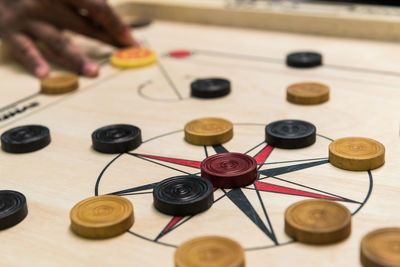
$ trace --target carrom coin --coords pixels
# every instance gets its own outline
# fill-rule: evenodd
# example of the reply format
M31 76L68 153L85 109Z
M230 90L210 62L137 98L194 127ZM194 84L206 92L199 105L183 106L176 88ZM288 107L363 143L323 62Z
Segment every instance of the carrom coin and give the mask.
M43 79L41 82L41 92L44 94L63 94L71 92L79 88L79 81L77 76L73 74L62 74L58 75Z
M25 196L21 193L15 191L5 190L0 190L0 230L6 229L16 225L25 219L28 213L28 209L26 200Z
M270 145L274 147L286 149L295 149L307 147L315 143L316 139L316 127L312 124L308 122L299 120L282 120L268 124L265 129L266 138L266 142Z
M380 143L372 139L360 137L350 137L338 139L332 142L329 147L329 160L331 164L339 168L347 170L356 171L363 171L372 170L381 167L385 162L385 147Z
M143 47L132 47L134 48L129 48L118 51L113 54L110 59L112 64L116 67L121 68L132 68L143 67L152 64L156 61L156 57L155 53L151 50Z
M130 201L123 197L112 195L99 196L91 197L81 201L73 207L70 213L71 225L71 229L78 235L89 238L107 238L119 235L128 230L134 224L134 219L133 206Z
M185 135L185 140L190 143L196 145L217 145L222 144L227 142L233 138L233 125L230 121L220 118L201 118L189 122L185 125L184 129Z
M156 209L165 214L176 216L183 216L194 215L210 208L213 203L213 185L207 180L200 177L192 176L179 176L166 179L161 182L154 188L153 193L154 205Z
M303 52L295 52L288 55L286 59L286 63L289 67L298 68L311 68L319 66L321 66L323 61L322 56L320 53L305 51L301 51Z
M305 105L311 105L320 104L325 102L329 100L329 94L330 90L328 86L320 83L310 82L304 82L302 83L298 83L290 85L287 89L287 100L292 103L296 104Z
M142 137L140 128L132 125L120 124L111 125L100 128L93 132L92 137L92 144L94 149L99 152L104 153L121 153L130 151L140 146L142 142Z
M251 184L257 177L257 163L253 157L244 154L238 153L220 153L208 157L202 161L201 166L201 176L211 181L214 186L220 188L229 188L242 187Z
M327 244L337 242L347 238L351 232L351 212L344 206L336 202L325 200L313 199L298 202L290 206L285 213L285 230L286 234L299 241L304 243L315 244Z
M39 125L26 125L11 129L2 134L1 139L1 146L4 151L10 153L27 153L37 151L47 146L51 142L50 131L47 127Z
M400 228L384 228L373 231L369 233L363 238L361 242L360 255L361 263L366 267L385 267L400 266Z
M208 78L206 79L198 79L191 83L191 94L193 97L210 99L211 98L217 98L228 95L231 91L231 84L229 80L220 78Z
M180 245L176 250L174 258L176 267L245 267L245 258L244 251L241 245L235 241L226 237L214 236L204 236L189 240Z

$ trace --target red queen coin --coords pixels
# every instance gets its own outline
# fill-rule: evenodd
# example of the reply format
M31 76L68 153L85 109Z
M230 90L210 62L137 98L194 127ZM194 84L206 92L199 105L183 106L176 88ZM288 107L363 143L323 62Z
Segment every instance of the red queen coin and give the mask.
M209 157L202 161L201 166L201 176L209 180L215 187L222 188L229 188L242 187L250 184L254 182L257 177L257 164L255 160L251 157L247 155L239 153L221 153Z

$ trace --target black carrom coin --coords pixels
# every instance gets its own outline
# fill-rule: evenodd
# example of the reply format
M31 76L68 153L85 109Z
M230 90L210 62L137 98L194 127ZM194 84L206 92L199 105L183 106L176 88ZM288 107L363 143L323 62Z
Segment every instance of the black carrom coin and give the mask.
M312 124L308 122L299 120L282 120L271 123L267 125L265 130L266 134L266 142L270 145L278 148L291 149L303 148L311 145L315 143L316 139L316 127Z
M204 211L210 208L213 203L213 185L207 180L203 178L189 175L190 176L178 176L166 179L159 183L153 190L154 206L156 209L162 213L175 216L182 216L193 215Z
M115 125L106 126L96 130L92 135L92 140L93 148L97 151L103 153L122 153L130 151L140 146L142 142L141 130L137 127L132 125L120 124Z
M296 52L288 55L286 60L286 64L291 67L298 68L310 68L319 66L323 64L323 62L322 55L318 53L314 52Z
M18 192L14 191L4 190L0 190L0 230L8 228L16 225L26 218L28 212L27 203L24 195Z
M25 125L27 126L22 126L11 129L2 134L1 139L1 144L2 148L5 152L14 153L27 153L39 150L47 146L51 141L50 132L48 128L44 126L36 125Z
M230 81L225 79L219 78L210 78L206 79L198 79L191 83L191 95L192 97L203 98L217 98L222 97L228 95L231 91L231 85Z

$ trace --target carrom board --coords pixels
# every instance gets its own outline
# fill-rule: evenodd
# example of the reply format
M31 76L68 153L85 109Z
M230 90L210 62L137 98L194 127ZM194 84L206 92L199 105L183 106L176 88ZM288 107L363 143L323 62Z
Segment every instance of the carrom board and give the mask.
M247 266L359 266L359 243L364 234L377 228L400 225L399 138L400 56L398 44L306 35L155 21L148 27L135 31L135 36L145 46L155 50L159 59L157 64L140 69L122 70L112 67L108 60L111 48L92 42L77 40L101 65L101 75L95 79L81 78L80 90L66 95L48 96L39 93L39 82L14 63L4 60L0 66L1 92L0 105L0 132L25 124L41 124L50 128L52 141L46 148L33 153L17 155L0 152L0 179L2 189L16 190L26 194L29 211L28 217L17 226L1 232L1 265L80 266L130 265L135 266L173 266L174 247L193 237L212 234L226 236L236 240L245 248ZM257 183L241 189L215 191L215 204L210 210L192 217L173 217L160 214L152 206L152 189L157 182L173 176L199 173L199 163L207 156L226 150L250 154L258 161L260 177ZM351 237L335 245L313 246L296 243L284 233L284 211L291 203L308 198L328 199L342 203L353 213ZM115 193L130 199L134 206L135 223L129 231L117 237L103 240L90 240L79 237L70 230L69 211L76 203L88 196ZM361 136L375 139L386 145L386 164L377 170L361 172L342 171L328 163L328 146L333 139L349 136ZM311 147L294 150L274 149L264 142L266 124L280 119L299 119L311 122L317 127L317 142ZM134 124L142 129L144 142L137 150L119 155L100 154L91 149L91 134L96 128L115 123ZM185 123L193 119L208 116L222 117L234 122L234 138L222 146L211 147L193 146L184 141L182 129ZM314 106L300 106L288 103L285 97L287 85L302 81L323 82L331 87L331 100L325 104ZM232 93L226 97L212 100L190 98L189 85L195 78L222 77L232 81ZM313 69L292 69L285 66L285 57L290 52L300 50L319 51L324 57L324 65ZM169 52L183 49L192 52L191 56L179 59L168 57Z
M398 41L400 37L400 7L391 6L351 3L340 3L340 1L330 1L320 2L316 1L254 0L131 0L127 3L119 5L119 9L122 14L153 18L174 21L238 27L313 34L317 35L351 37L390 41Z

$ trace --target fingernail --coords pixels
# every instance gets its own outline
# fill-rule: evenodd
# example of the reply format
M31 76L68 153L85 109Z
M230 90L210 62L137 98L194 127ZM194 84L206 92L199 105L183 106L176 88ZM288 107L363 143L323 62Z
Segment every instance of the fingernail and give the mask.
M129 45L133 45L135 44L135 40L134 40L130 29L128 27L121 36L121 40L124 44Z
M34 71L35 75L40 78L44 78L48 76L50 72L50 70L48 66L41 65L37 67L36 67Z
M88 63L86 63L83 68L83 74L90 77L94 77L98 76L99 72L99 66L97 64L90 62Z

